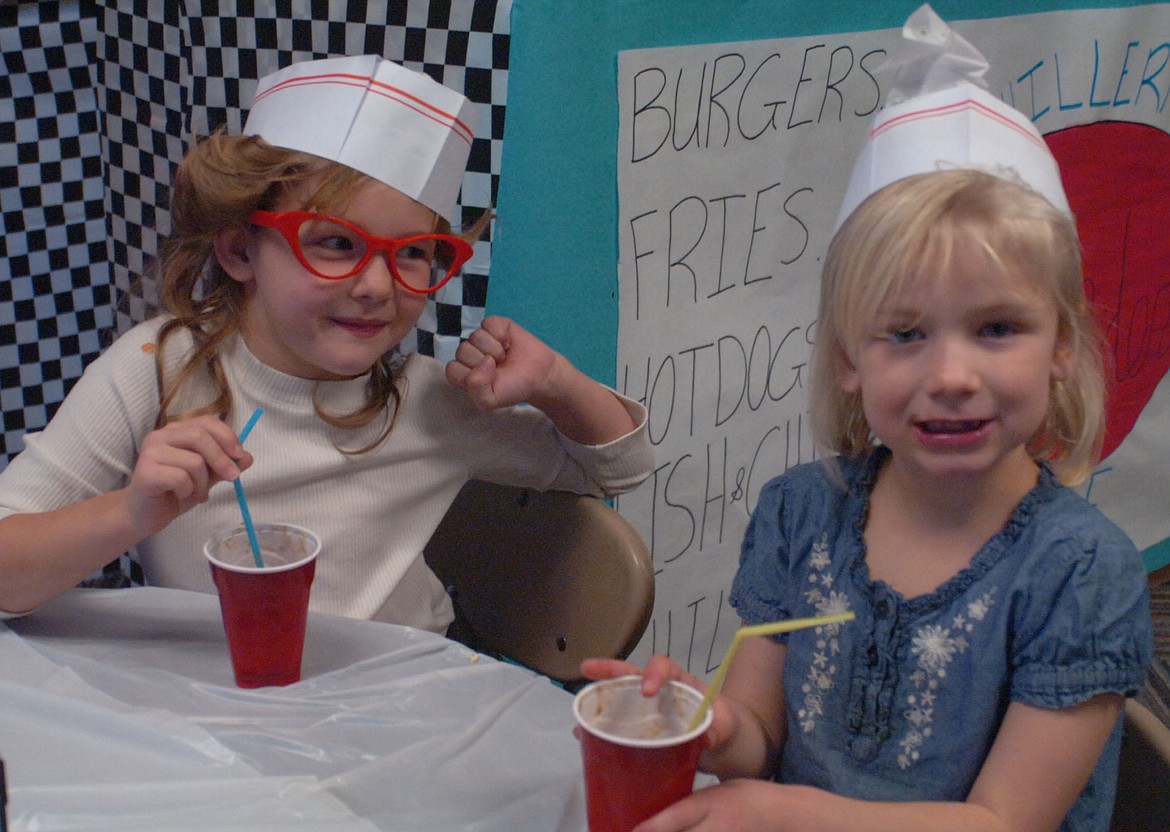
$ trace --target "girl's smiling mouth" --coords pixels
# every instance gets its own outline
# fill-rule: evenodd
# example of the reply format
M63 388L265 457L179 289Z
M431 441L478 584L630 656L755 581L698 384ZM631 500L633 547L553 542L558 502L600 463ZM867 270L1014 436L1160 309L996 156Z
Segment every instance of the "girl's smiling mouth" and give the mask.
M358 337L365 338L375 337L387 327L387 322L378 320L345 318L331 318L332 323Z
M935 435L959 435L977 431L989 423L988 419L972 419L968 420L928 420L916 422L918 430L925 433Z
M938 451L949 451L970 450L981 446L990 438L993 419L969 419L963 420L945 419L915 421L914 428L918 441L923 448Z

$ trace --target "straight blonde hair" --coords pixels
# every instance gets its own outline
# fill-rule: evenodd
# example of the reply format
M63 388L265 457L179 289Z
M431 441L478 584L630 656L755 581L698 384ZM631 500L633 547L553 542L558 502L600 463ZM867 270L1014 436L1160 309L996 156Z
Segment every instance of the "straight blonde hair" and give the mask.
M1104 344L1085 294L1078 237L1074 220L1026 186L989 173L959 169L917 175L892 183L869 197L850 216L831 241L823 270L810 388L810 416L818 451L829 461L835 454L855 459L871 451L875 440L858 394L846 393L840 386L841 371L875 321L879 308L912 281L946 278L958 253L976 252L985 256L989 279L1006 279L1051 301L1058 314L1058 343L1071 351L1072 363L1068 379L1050 382L1048 418L1026 446L1034 461L1050 464L1060 481L1070 486L1085 481L1100 457L1104 434Z

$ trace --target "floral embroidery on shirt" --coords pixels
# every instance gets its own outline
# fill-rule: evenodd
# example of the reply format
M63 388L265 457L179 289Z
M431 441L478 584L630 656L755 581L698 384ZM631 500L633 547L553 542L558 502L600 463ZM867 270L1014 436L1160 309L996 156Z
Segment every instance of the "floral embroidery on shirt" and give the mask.
M919 749L932 734L933 707L936 694L942 680L946 677L948 666L956 654L965 652L969 644L964 634L972 632L977 623L983 621L992 605L993 590L967 604L966 615L960 613L953 618L950 626L935 624L923 626L917 630L912 639L911 654L917 657L917 667L910 678L916 689L907 696L907 708L904 714L911 726L898 744L902 750L898 757L899 767L906 769L919 759Z
M840 652L839 636L840 622L815 628L816 646L806 679L802 686L803 706L798 713L800 723L805 733L813 730L819 717L823 715L823 704L825 695L832 690L837 672L836 658ZM806 599L815 609L818 616L846 612L851 610L847 595L832 590L833 579L828 570L831 563L826 533L820 540L813 545L808 580L810 587L804 593Z

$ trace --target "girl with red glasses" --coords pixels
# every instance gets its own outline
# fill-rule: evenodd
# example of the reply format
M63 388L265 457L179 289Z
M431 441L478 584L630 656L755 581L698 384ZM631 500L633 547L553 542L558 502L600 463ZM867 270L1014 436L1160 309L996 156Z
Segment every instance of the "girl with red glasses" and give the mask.
M166 312L124 335L88 369L43 433L28 436L23 453L0 475L0 609L11 615L34 609L129 550L151 584L214 592L201 546L214 531L240 523L240 510L229 482L242 477L255 522L292 522L313 529L323 542L310 604L317 611L444 630L453 618L450 600L420 553L462 485L471 478L605 496L636 488L655 467L643 407L592 380L515 322L489 316L446 363L397 349L413 333L429 297L460 272L489 218L461 234L450 226L472 139L469 100L424 76L373 56L296 63L261 80L242 137L218 133L193 146L173 182L172 228L159 256L159 293ZM244 448L237 435L257 407L265 411Z

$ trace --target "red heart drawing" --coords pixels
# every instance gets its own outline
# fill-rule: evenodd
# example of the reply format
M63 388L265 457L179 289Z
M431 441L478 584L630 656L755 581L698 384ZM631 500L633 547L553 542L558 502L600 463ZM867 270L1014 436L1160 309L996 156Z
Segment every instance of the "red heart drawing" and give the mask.
M1044 136L1060 166L1065 189L1076 220L1082 244L1086 289L1111 350L1104 457L1108 456L1129 433L1160 382L1170 369L1170 135L1152 126L1130 122L1105 121L1067 128Z

